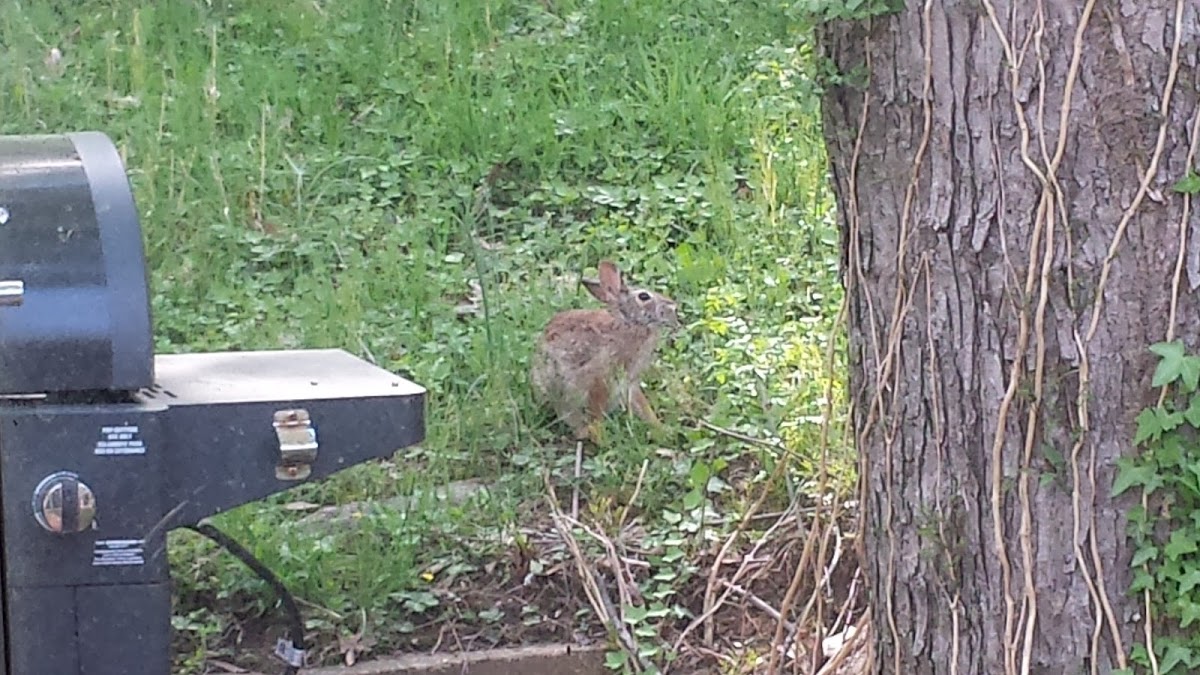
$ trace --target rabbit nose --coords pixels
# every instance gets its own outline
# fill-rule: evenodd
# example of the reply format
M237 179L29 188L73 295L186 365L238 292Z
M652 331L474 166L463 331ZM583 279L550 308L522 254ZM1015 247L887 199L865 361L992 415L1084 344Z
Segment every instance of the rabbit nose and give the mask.
M681 325L681 320L677 305L673 303L669 307L668 317L671 323L671 325L677 327Z

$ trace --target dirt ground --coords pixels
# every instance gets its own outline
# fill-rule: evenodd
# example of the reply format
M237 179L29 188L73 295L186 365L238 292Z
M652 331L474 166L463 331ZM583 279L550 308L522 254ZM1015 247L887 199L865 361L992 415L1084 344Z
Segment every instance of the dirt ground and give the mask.
M565 557L562 562L538 575L528 575L531 560L549 560L571 547L548 509L530 530L539 533L526 555L515 552L477 572L433 589L443 600L436 613L404 633L375 626L370 635L350 636L311 634L310 667L347 665L398 656L452 654L537 645L571 645L584 648L611 645L607 631L589 599L583 568L605 594L615 595L620 588L618 571L627 588L636 588L640 567L633 563L617 570L603 554L587 558ZM706 640L705 625L689 627L689 618L662 624L660 634L667 642L679 645L681 657L671 666L671 673L764 673L778 625L778 608L782 608L806 543L806 517L799 515L755 551L749 543L735 547L710 576L717 549L692 562L702 570L675 599L697 617L704 612L706 590L711 583L717 594L728 595L712 615L711 641ZM854 547L847 538L822 589L813 589L814 574L803 575L796 590L784 635L791 636L781 672L843 674L862 672L865 640L863 635L844 651L853 656L842 664L828 663L837 645L823 644L861 621L866 610ZM231 606L229 631L208 645L207 673L281 673L282 664L272 656L276 639L286 633L283 623L239 619ZM535 619L521 612L526 607L555 608ZM821 616L816 617L815 591L821 593ZM808 608L807 618L799 627L791 623ZM195 648L177 637L179 652ZM500 620L467 620L483 614ZM301 603L305 615L315 610ZM797 657L800 662L795 671L791 665Z

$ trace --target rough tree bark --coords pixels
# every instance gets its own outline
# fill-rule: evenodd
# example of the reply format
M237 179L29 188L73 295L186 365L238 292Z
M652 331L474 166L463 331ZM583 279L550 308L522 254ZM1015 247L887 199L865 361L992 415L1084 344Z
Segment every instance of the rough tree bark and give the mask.
M1133 417L1155 399L1149 345L1175 336L1196 349L1200 266L1200 207L1170 188L1194 166L1200 126L1200 4L1195 0L910 0L901 12L864 21L830 23L819 30L820 52L844 78L827 87L823 119L843 231L843 272L849 303L853 421L860 453L867 569L871 582L876 674L1108 673L1124 664L1134 640L1142 639L1141 605L1126 592L1130 579L1124 515L1136 496L1109 497L1117 458L1132 451Z

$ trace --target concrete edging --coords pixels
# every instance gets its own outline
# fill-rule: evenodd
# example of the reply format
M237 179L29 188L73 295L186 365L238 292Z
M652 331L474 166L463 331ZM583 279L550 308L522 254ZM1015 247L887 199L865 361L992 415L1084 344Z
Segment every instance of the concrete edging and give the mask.
M331 667L301 670L304 675L458 675L511 675L515 673L531 675L607 675L611 672L604 665L605 645L586 646L553 644L458 653L428 655L420 654L374 660L347 667Z

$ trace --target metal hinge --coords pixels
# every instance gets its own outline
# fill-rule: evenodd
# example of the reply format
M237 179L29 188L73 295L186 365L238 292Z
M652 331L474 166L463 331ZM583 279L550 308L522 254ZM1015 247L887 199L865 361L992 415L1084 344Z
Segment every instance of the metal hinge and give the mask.
M23 281L17 280L0 280L0 306L19 306L23 303L24 289L24 285Z
M311 473L311 466L317 458L318 442L308 411L303 408L275 411L273 423L279 444L280 461L276 468L276 477L280 480L298 481L308 478Z

